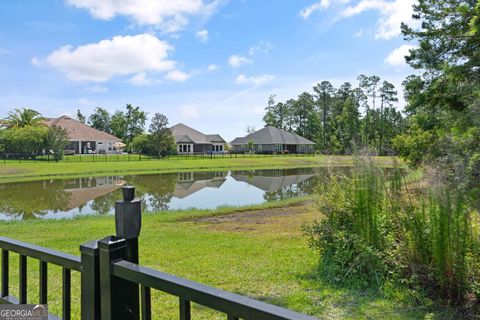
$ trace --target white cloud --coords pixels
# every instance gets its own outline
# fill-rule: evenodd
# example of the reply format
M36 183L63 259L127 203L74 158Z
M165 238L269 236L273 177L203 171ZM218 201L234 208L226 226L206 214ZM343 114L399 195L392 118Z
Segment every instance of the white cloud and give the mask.
M132 85L139 86L144 86L151 85L152 83L152 79L149 78L145 72L141 72L135 75L129 80Z
M241 84L254 85L256 86L264 84L271 81L275 78L273 75L265 75L253 76L249 77L243 74L241 74L236 78L235 83L237 84Z
M228 62L232 67L239 67L243 65L248 64L252 62L253 61L245 57L237 55L233 55L229 57Z
M387 57L384 62L389 65L397 67L405 66L406 65L405 56L409 55L409 50L412 49L416 48L416 47L412 45L404 44L397 48L392 51Z
M198 119L200 116L200 111L197 106L193 105L188 105L180 107L180 118L183 120L191 120Z
M37 66L41 66L41 62L40 59L36 58L38 57L33 57L30 61L32 65Z
M105 93L109 92L109 89L107 87L99 85L93 85L95 86L88 87L87 90L88 91L92 93Z
M45 60L47 64L65 73L67 78L77 81L82 81L105 82L115 76L122 76L136 74L147 71L151 71L158 72L171 70L175 67L175 62L167 59L169 51L173 49L169 44L149 34L141 34L133 36L116 36L108 40L103 40L97 43L89 44L74 48L68 45L56 50L49 55Z
M300 11L300 16L305 19L308 19L309 16L316 11L328 9L333 3L337 2L341 4L345 4L349 2L349 0L321 0L305 8Z
M266 41L260 40L256 45L251 47L249 50L249 55L253 56L254 55L258 53L269 54L272 49L273 49L273 45L268 41Z
M357 31L354 35L354 37L355 37L359 38L364 36L365 32L364 29L361 29Z
M138 25L153 25L161 29L166 32L176 32L180 30L188 24L188 20L187 16L196 15L207 15L211 14L218 4L218 0L207 3L202 0L121 0L66 0L67 3L78 8L85 9L95 18L105 20L109 20L119 15L125 16L129 18Z
M95 103L87 98L82 98L78 100L77 99L77 104L80 106L93 106Z
M199 108L195 105L187 105L180 107L180 113L179 115L182 120L191 120L199 118L200 116Z
M211 64L207 67L207 71L214 72L212 71L216 71L220 69L220 66L219 66L215 64Z
M208 36L209 36L208 30L204 29L199 31L196 34L196 36L200 41L205 42L208 40Z
M417 0L359 0L354 4L348 6L349 0L321 0L305 8L300 12L300 16L306 19L314 12L320 10L327 10L334 6L339 7L339 15L336 20L349 18L368 11L378 11L380 16L373 36L377 39L390 39L401 34L400 26L402 22L414 27L418 26L418 21L412 18L413 10L412 6L416 3Z
M416 0L396 0L392 1L380 0L362 0L353 6L349 6L342 11L341 15L343 18L347 18L372 10L379 11L380 17L377 23L377 28L375 32L375 38L380 39L390 39L401 34L400 26L402 22L404 22L412 26L416 26L419 22L412 18L413 11L412 7Z
M167 80L178 82L183 82L187 81L190 77L191 75L188 74L179 70L173 70L169 72L165 76L164 78Z
M306 19L314 12L321 9L327 9L330 5L330 0L322 0L309 6L301 10L300 15L302 17L305 19Z

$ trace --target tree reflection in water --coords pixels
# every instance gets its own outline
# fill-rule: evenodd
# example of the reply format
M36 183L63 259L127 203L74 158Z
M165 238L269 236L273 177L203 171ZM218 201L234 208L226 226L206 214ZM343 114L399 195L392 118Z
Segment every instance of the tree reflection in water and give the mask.
M155 212L169 210L174 202L176 209L184 201L190 205L195 198L193 204L207 207L223 201L228 205L230 199L235 200L237 195L245 191L242 203L250 204L261 199L265 201L274 201L311 194L318 188L328 188L330 177L336 170L322 168L270 170L243 170L228 172L221 171L213 172L190 172L108 177L97 177L16 183L0 184L0 218L5 217L24 219L42 217L48 214L50 218L69 216L80 214L111 214L114 210L115 202L122 199L122 194L120 189L122 185L134 185L136 189L136 195L141 199L143 210L147 212ZM205 189L209 190L201 196L191 197L198 192ZM256 188L247 188L251 186Z

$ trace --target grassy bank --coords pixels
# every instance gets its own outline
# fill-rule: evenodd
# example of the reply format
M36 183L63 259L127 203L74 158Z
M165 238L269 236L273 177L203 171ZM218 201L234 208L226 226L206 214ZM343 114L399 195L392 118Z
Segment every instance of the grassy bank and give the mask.
M130 174L188 171L200 170L204 171L209 170L253 169L267 169L301 167L338 166L348 166L353 164L353 158L349 156L312 156L310 157L285 157L251 158L226 159L220 158L215 159L179 160L160 160L125 162L106 162L84 163L79 162L69 163L62 163L28 162L24 163L12 162L0 163L0 182L9 182L39 180L53 178L60 178L99 175ZM390 157L376 157L375 159L381 166L391 166L394 158Z
M242 208L223 208L212 211L193 210L144 215L140 243L140 261L144 265L206 284L245 295L322 318L349 319L408 319L423 318L428 315L428 306L420 306L414 302L419 297L401 287L387 286L380 291L359 290L331 286L318 277L316 271L318 255L308 247L301 230L302 224L321 218L311 201L306 198ZM0 230L1 235L79 255L79 244L114 233L113 216L100 216L54 221L30 221L1 223ZM178 300L154 291L153 298L153 308L158 319L177 318ZM50 267L49 272L49 298L50 308L57 313L60 309L61 285L60 268ZM38 263L29 260L29 299L32 303L37 301L38 289L35 284L38 278ZM195 304L193 310L194 319L223 319L225 318ZM78 318L79 297L78 293L79 277L75 272L72 276L74 318ZM12 255L11 267L12 287L18 283L17 262L16 255ZM441 315L437 309L430 314L434 317ZM18 288L12 288L13 294L18 295Z

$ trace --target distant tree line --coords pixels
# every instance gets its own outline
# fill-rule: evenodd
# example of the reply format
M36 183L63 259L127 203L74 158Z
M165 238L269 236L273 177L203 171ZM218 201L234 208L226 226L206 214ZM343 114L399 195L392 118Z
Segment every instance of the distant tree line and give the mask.
M395 105L398 101L397 92L394 85L387 81L383 81L377 76L369 76L361 75L357 78L359 86L355 87L350 83L346 82L336 89L329 81L323 81L313 86L313 92L303 92L295 99L290 99L284 102L275 102L275 95L270 96L263 119L266 125L292 131L315 142L318 150L325 154L350 154L357 150L366 149L381 155L392 153L392 139L403 130L404 120L401 113L395 109Z
M126 104L124 111L118 109L111 114L104 108L97 107L94 111L88 118L78 109L76 117L78 121L85 123L98 130L109 133L121 139L127 146L128 151L140 152L146 154L161 156L176 153L176 145L173 137L168 127L168 118L164 115L156 112L152 118L148 132L145 132L145 126L147 119L147 113L141 110L140 107L130 104Z

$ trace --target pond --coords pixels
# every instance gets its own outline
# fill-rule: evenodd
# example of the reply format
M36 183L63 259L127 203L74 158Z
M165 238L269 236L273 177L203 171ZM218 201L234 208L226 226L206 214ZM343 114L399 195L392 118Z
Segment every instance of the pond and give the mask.
M163 173L159 174L110 176L49 180L0 184L0 220L43 218L48 219L68 218L80 215L113 214L115 201L122 199L121 188L124 185L135 185L137 197L141 198L143 211L148 212L194 208L201 209L213 209L223 206L237 206L250 205L307 195L313 193L320 177L328 175L325 168L300 168L294 169L239 171L196 172Z

